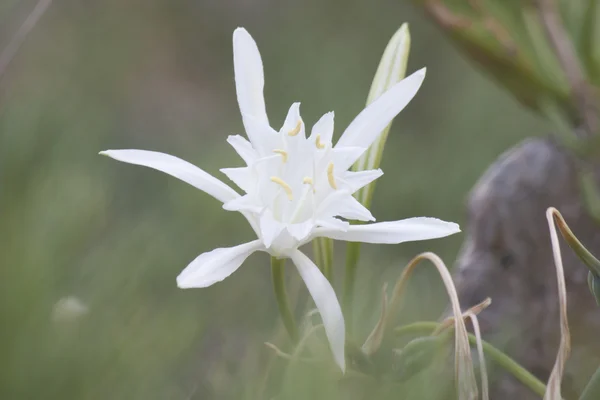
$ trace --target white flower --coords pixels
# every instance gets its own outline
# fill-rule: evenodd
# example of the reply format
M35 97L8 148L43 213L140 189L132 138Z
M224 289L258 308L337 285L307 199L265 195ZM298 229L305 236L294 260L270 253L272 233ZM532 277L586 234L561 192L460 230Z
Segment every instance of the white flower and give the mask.
M397 243L443 237L460 231L458 225L432 218L412 218L399 221L351 225L346 220L374 221L372 214L353 197L353 193L382 175L381 169L351 173L349 168L373 142L381 131L408 103L417 92L425 75L424 68L396 84L359 114L343 133L336 145L332 145L334 112L326 113L312 128L307 138L305 125L300 116L298 103L292 104L282 128L277 132L268 123L263 94L264 79L262 61L255 42L246 30L238 27L233 34L234 65L237 96L248 140L238 135L228 136L228 142L246 163L247 167L222 169L223 173L243 191L243 196L229 186L195 166L174 156L157 152L138 150L108 150L101 153L120 161L150 167L181 179L221 201L225 210L242 212L259 239L230 248L219 248L200 255L187 266L176 279L180 288L206 287L223 280L237 270L249 255L257 251L264 251L276 257L291 259L302 277L320 313L337 364L344 370L345 366L344 352L345 334L344 319L333 288L315 264L297 248L317 237L327 237L339 240L373 243Z

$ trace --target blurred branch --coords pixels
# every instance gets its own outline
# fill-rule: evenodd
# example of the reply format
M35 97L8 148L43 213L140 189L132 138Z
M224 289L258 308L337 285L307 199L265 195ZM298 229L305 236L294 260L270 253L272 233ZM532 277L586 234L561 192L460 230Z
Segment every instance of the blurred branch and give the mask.
M30 32L31 32L52 2L52 0L39 0L36 5L12 38L5 49L0 54L0 79L2 78L8 66L15 56L24 41Z
M559 13L553 0L534 0L545 31L568 81L570 89L584 126L583 134L589 137L597 131L598 118L597 115L597 108L592 87L588 83L572 42L567 33L561 21Z
M444 30L458 47L470 58L513 94L521 103L538 112L542 112L540 100L545 98L555 103L569 115L573 112L567 86L541 72L531 51L530 39L524 36L525 32L514 28L523 21L512 21L513 25L509 25L497 15L498 9L489 10L483 7L483 3L477 0L457 0L453 1L435 0L414 0L438 26ZM519 14L510 8L515 5L511 3L500 2L496 5L502 9L507 16Z

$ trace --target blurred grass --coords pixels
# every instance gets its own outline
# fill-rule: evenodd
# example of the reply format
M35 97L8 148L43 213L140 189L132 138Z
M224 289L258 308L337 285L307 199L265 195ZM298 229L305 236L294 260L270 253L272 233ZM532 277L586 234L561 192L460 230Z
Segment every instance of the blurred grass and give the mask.
M136 148L158 150L177 155L220 177L219 168L240 164L224 139L243 130L235 98L230 37L235 26L245 26L258 42L265 63L267 108L273 125L278 127L292 101L302 101L303 118L310 124L326 111L335 110L337 135L363 107L380 55L388 40L402 22L409 22L414 43L408 71L428 66L424 88L395 122L389 137L372 210L378 221L425 215L463 222L463 204L470 187L494 157L523 137L544 133L547 127L465 63L434 28L407 1L303 2L264 0L223 2L142 0L91 2L76 0L56 0L30 36L0 84L0 399L154 399L255 398L270 353L261 343L271 339L277 323L266 256L253 256L245 267L224 282L206 290L177 290L174 278L187 263L203 251L248 241L252 233L238 214L224 212L213 199L172 178L151 171L116 163L96 154L106 148ZM396 280L404 263L423 249L436 251L451 265L462 236L398 246L365 245L357 288L357 315L366 336L378 314L380 288L384 281ZM425 270L414 277L402 320L437 318L445 303L441 285ZM35 2L14 0L0 3L0 43L5 43ZM50 315L57 300L74 294L89 307L89 313L73 323L54 323ZM314 370L295 373L292 387L317 388L324 396L323 375ZM337 243L337 273L341 273L343 245ZM290 268L289 280L299 280Z

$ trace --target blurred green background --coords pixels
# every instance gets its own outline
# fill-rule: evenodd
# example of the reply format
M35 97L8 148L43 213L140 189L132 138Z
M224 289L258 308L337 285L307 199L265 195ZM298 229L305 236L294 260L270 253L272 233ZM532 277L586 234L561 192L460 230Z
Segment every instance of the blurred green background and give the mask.
M162 151L181 157L224 179L217 169L241 164L225 140L228 134L243 133L233 78L231 35L236 26L245 26L258 43L265 66L267 110L274 126L280 126L291 103L300 100L303 117L310 126L326 111L335 110L337 136L363 107L371 81L386 43L403 21L410 24L412 44L409 72L427 66L427 78L419 94L396 120L389 137L372 210L379 221L415 216L433 216L462 223L466 196L480 174L502 152L526 136L543 134L549 128L468 64L433 25L407 0L383 1L169 0L55 0L24 44L0 82L0 399L260 399L263 384L273 391L281 380L263 378L272 353L262 342L275 341L280 330L266 255L257 255L225 282L203 290L179 290L174 278L196 255L217 247L236 245L252 237L252 232L239 214L224 212L216 201L190 186L156 171L120 164L96 154L107 148L136 148ZM451 266L463 235L444 239L396 246L364 245L356 302L359 332L366 335L378 316L381 284L395 280L407 260L424 249L435 251ZM435 319L446 306L441 284L426 271L417 273L409 294L420 301L409 301L402 318ZM36 2L29 0L0 1L0 45L3 49ZM56 318L56 303L74 295L89 311L78 319ZM307 296L293 267L287 277L303 303ZM339 290L345 247L336 243ZM306 387L319 385L308 377Z

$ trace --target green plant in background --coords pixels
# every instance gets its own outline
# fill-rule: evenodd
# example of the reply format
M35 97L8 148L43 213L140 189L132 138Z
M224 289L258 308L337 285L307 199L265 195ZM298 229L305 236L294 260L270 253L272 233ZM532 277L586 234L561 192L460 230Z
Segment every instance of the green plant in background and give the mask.
M600 17L600 7L597 0L544 0L522 1L487 0L416 0L433 20L450 36L456 45L523 104L550 120L556 127L556 135L564 146L570 149L578 158L578 170L582 194L589 212L596 220L600 221L600 195L593 179L592 164L600 153L599 114L598 95L600 91L600 25L597 21Z
M523 104L544 115L548 104L558 107L574 125L584 124L587 129L595 129L594 121L582 111L590 112L594 87L600 86L600 53L597 46L600 30L596 22L599 15L597 0L570 1L566 0L505 1L499 0L415 0L466 54L507 89Z

